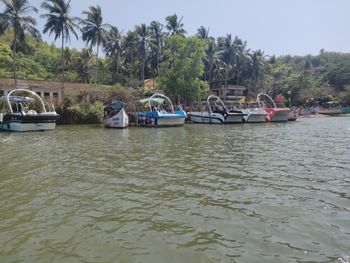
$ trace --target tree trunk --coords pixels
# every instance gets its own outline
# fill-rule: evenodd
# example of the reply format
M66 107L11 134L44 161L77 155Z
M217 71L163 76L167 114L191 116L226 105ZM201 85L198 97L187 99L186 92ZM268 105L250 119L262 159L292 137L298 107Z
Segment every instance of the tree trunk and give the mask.
M65 72L64 61L64 32L62 28L62 38L61 55L61 64L62 68L61 77L61 89L62 97L63 99L64 91L64 79L65 75L64 70Z
M209 70L208 83L209 81L209 90L211 87L212 73L212 65L210 65Z
M116 55L116 74L115 79L116 77L116 83L118 81L119 69L119 61L118 63L119 59L118 55Z
M159 70L160 56L160 44L158 40L158 44L157 57L157 76L159 76Z
M224 97L224 102L226 102L226 98L227 94L226 95L227 91L228 79L229 78L225 77L225 82Z
M95 84L97 84L98 76L98 63L99 49L99 44L97 44L97 48L96 59L96 73L95 80Z
M15 88L17 88L17 82L16 65L16 46L17 34L16 30L14 30L14 34L13 49L13 71L15 83Z
M145 55L144 55L142 61L142 65L141 76L142 86L144 84L145 74Z

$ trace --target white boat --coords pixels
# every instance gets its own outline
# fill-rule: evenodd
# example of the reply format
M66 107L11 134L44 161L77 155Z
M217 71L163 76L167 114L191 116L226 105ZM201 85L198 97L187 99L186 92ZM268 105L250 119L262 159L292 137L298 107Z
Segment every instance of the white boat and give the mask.
M243 118L244 114L240 111L232 110L228 110L227 108L220 98L215 95L210 95L207 99L202 106L201 111L190 111L188 114L190 118L191 122L196 123L222 124L241 123L243 122Z
M162 127L183 126L187 117L186 112L179 106L175 109L170 99L166 96L162 94L157 93L148 98L137 101L136 105L138 110L137 115L137 122L139 126L154 127Z
M106 128L126 128L129 124L129 119L128 114L124 110L128 107L127 106L124 102L114 101L104 109L104 117L103 122Z
M55 111L52 104L48 105L51 110L47 111L44 103L40 96L31 90L23 89L16 89L9 92L8 95L0 98L0 119L0 130L24 132L27 131L36 131L51 130L55 129L56 121L59 116ZM31 97L21 96L26 93ZM17 96L13 94L21 94Z
M268 114L264 109L265 108L260 107L258 103L256 102L248 102L246 103L241 103L238 109L244 114L246 115L244 116L243 117L245 122L252 123L266 122L266 118Z

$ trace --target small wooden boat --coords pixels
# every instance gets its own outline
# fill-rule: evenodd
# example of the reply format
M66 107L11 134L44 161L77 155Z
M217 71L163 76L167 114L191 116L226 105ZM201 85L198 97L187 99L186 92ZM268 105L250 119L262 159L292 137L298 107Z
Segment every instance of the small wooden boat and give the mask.
M51 130L55 129L56 121L59 116L55 111L53 104L48 104L49 110L48 112L43 101L40 96L31 90L23 89L14 89L8 93L8 95L0 98L0 119L0 130L23 132L28 131L38 131ZM26 94L29 96L22 96Z
M104 118L103 122L106 128L126 128L129 124L129 118L125 110L127 108L127 104L117 101L115 101L111 103L111 104L104 108Z
M137 113L137 121L139 126L160 127L183 126L187 115L180 105L175 109L170 99L166 96L162 94L157 93L148 98L137 101L136 105L138 109L140 109Z

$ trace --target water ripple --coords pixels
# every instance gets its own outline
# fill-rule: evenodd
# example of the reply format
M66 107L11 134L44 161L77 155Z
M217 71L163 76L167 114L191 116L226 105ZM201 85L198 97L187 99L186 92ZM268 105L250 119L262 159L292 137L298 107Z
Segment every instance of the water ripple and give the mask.
M349 180L350 160L349 134L350 124L347 118L305 118L294 123L220 126L210 125L189 125L183 128L165 129L136 129L118 130L104 129L98 126L59 126L54 132L40 133L0 133L0 262L165 262L349 262L350 226Z

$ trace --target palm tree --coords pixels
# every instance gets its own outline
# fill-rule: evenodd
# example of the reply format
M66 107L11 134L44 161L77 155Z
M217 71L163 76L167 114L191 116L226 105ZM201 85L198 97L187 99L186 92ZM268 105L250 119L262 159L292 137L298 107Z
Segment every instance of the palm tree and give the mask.
M138 37L139 50L139 54L141 57L141 78L142 84L144 83L145 75L145 66L146 62L147 52L149 45L149 39L150 41L149 34L149 28L144 24L139 25L141 26L136 26L135 31L137 33Z
M106 37L108 33L107 28L112 27L108 24L104 24L103 21L101 8L98 4L96 7L90 6L88 11L83 11L81 14L86 15L86 19L81 20L80 22L82 25L82 37L83 41L90 45L91 50L93 46L97 46L96 55L96 73L95 84L97 83L98 73L98 62L99 48L101 44L105 43Z
M235 38L233 42L236 52L236 57L235 61L236 63L236 67L235 69L237 85L240 85L244 77L244 73L247 72L249 56L249 49L247 49L247 43L246 41L242 41L240 38L236 37Z
M93 58L92 57L91 50L85 48L81 50L81 51L73 61L73 67L74 69L77 74L77 78L78 82L86 83L90 83L91 63Z
M214 39L210 39L205 50L206 55L204 60L205 68L205 72L206 80L208 81L209 85L210 86L213 79L213 72L215 68L220 68L221 58L220 60L221 55L221 51L217 49L217 47L216 43Z
M105 52L108 57L111 58L112 77L112 81L115 83L117 80L119 72L119 62L122 51L122 36L117 27L112 26L109 31L106 37L106 41L104 47Z
M197 35L200 39L205 40L209 39L209 27L207 30L204 26L200 26L200 28L198 28L197 33Z
M236 63L237 53L236 46L232 38L232 35L230 34L229 33L226 37L218 39L218 47L221 52L222 56L221 60L226 64L232 66L229 68L233 71L229 74L231 79L233 79L233 73L234 68L236 67Z
M159 75L160 55L162 50L163 40L164 33L162 32L163 28L163 25L160 23L156 21L152 21L149 28L150 30L151 37L150 42L151 49L153 49L155 50L156 58L156 67L157 75Z
M64 74L65 70L64 63L64 43L70 42L70 33L72 33L78 40L78 36L75 30L78 28L77 22L78 18L69 16L70 8L70 0L67 2L64 0L47 0L41 4L42 8L49 12L40 16L42 18L47 19L43 32L45 35L48 31L50 36L53 32L55 36L55 40L60 37L62 42L61 45L61 63L62 71L61 75L62 87L62 93L64 88Z
M178 16L175 14L166 17L167 24L166 27L169 32L167 34L171 36L176 35L184 36L186 33L186 32L183 28L184 24L182 22L183 18L182 16L180 20L178 20Z
M264 52L260 50L257 50L250 54L250 59L251 77L253 81L256 85L258 83L260 84L260 88L262 88L262 83L265 77L266 69L266 64Z
M2 33L9 29L12 29L14 35L12 43L13 63L13 70L15 82L15 86L17 86L16 60L16 55L17 41L25 42L25 35L28 34L32 37L40 40L41 38L40 32L35 28L36 24L36 20L32 17L26 14L32 11L36 13L38 12L38 9L32 6L30 6L28 0L0 0L5 6L5 10L0 15L0 32Z
M136 59L138 52L138 37L136 33L137 32L129 31L123 40L123 45L122 45L124 52L124 56L126 64L126 67L129 72L129 78L133 80L136 70Z

